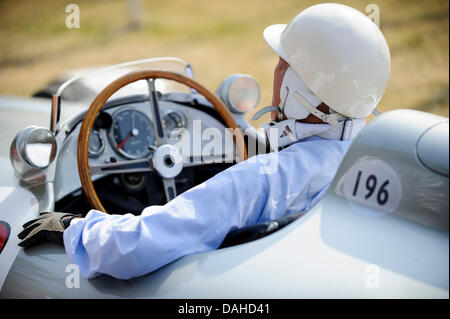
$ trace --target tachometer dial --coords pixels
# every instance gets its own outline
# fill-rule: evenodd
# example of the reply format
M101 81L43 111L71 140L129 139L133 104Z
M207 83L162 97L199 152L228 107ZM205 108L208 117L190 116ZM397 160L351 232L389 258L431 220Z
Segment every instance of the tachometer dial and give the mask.
M176 134L181 129L185 127L185 120L184 115L177 111L168 111L164 116L163 120L165 125L167 137L168 136L169 138L172 132Z
M118 113L115 117L112 125L110 134L117 151L125 157L133 159L145 157L150 153L149 146L154 145L154 140L153 125L149 118L144 113L134 110L125 110Z

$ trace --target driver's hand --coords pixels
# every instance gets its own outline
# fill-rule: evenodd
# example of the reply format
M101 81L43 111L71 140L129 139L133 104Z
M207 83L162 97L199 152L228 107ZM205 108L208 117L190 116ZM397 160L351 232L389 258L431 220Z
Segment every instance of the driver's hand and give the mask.
M22 241L18 245L22 247L29 247L45 240L53 242L63 246L63 231L68 228L72 219L82 216L68 213L46 212L40 214L40 217L32 220L23 225L24 229L18 236Z

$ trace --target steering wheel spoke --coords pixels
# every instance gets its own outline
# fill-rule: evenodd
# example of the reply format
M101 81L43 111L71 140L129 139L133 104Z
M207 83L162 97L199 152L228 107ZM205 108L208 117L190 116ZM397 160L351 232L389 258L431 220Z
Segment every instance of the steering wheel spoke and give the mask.
M205 155L207 156L202 156L192 157L187 160L189 161L183 161L183 167L190 167L201 166L210 164L223 163L225 162L225 155L215 155L217 156L209 155Z
M155 142L157 146L162 145L168 142L167 136L166 136L163 124L162 115L160 109L158 95L155 86L155 79L147 79L151 109L152 114L154 122Z

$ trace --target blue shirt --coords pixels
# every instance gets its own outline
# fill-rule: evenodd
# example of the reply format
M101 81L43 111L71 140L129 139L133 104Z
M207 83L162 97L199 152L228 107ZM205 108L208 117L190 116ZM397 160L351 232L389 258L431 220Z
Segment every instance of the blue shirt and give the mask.
M109 215L92 209L85 218L73 223L64 233L64 244L67 253L80 268L80 272L89 279L100 274L108 274L117 278L127 279L151 272L185 255L217 249L230 230L274 219L308 210L322 198L329 186L351 142L345 141L328 140L317 137L309 137L298 142L279 152L254 156L225 170L208 180L185 192L163 206L151 206L144 209L140 215Z

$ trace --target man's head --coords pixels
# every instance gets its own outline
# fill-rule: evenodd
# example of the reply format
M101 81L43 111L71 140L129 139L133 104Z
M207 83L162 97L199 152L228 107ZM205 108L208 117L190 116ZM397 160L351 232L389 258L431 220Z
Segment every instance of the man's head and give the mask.
M385 90L390 72L390 56L387 44L382 34L376 25L362 13L345 5L333 4L319 4L306 9L299 14L287 25L272 25L264 30L264 38L269 45L280 57L274 72L273 95L272 105L280 108L281 113L272 112L273 119L284 113L290 118L309 123L329 123L335 125L344 118L363 118L369 115L376 106ZM290 111L284 108L288 94L290 99L286 106ZM296 113L294 103L298 104ZM292 79L297 79L298 84Z
M273 90L272 101L272 105L277 106L279 105L281 100L280 95L282 83L286 72L289 68L289 64L280 56L278 62L276 65L274 71ZM312 114L310 114L304 119L298 120L305 123L320 124L326 123L320 119ZM329 107L323 102L316 108L325 113L329 115ZM278 112L272 110L271 115L271 119L275 121L279 121Z

